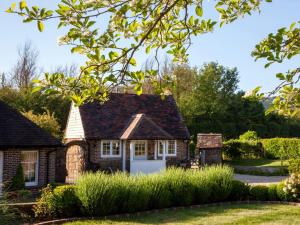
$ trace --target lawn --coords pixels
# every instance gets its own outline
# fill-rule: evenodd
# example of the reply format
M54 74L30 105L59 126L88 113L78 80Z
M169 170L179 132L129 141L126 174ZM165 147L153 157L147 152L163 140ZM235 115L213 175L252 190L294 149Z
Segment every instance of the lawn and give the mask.
M286 160L281 161L281 160L262 159L261 159L237 159L233 160L227 161L224 162L232 165L243 166L258 166L271 167L275 167L288 166L288 161Z
M192 225L196 224L203 225L215 225L219 224L228 225L252 225L256 224L273 225L292 225L300 224L300 207L287 205L259 204L250 205L246 204L242 204L240 205L214 206L200 208L186 209L182 209L174 211L167 211L136 216L132 216L131 218L121 219L93 220L89 220L69 223L65 223L65 225L103 225L114 224L123 225L152 224L166 224L164 225L179 224Z

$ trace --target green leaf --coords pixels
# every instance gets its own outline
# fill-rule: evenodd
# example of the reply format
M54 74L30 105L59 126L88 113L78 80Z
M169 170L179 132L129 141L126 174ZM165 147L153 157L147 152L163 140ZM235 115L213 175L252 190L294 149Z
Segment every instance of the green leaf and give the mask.
M202 7L198 6L197 5L195 9L197 16L201 17L203 15L203 11Z
M151 49L151 46L147 46L146 51L146 52L148 55Z
M73 53L80 53L80 54L84 52L85 48L82 46L78 46L71 49L72 54Z
M8 13L12 13L14 10L16 6L16 3L12 3L10 8L9 8L5 11Z
M23 10L26 6L27 8L27 5L25 1L21 1L19 4L20 9Z
M42 87L41 86L37 86L33 88L31 92L31 93L35 93L40 91Z
M38 30L41 32L43 32L44 28L44 25L42 21L37 21Z
M131 65L136 66L136 60L133 58L131 58L129 62Z
M13 12L16 6L16 3L12 3L11 8L11 9Z
M276 77L280 80L285 80L285 78L284 74L280 73L276 74Z

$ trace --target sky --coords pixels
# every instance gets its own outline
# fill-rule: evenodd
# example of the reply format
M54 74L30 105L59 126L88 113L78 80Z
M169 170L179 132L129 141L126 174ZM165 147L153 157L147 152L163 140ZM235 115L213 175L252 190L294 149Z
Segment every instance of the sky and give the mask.
M273 3L263 5L261 9L261 13L256 12L252 15L238 20L231 24L225 25L221 28L217 27L213 33L198 36L192 39L193 43L189 50L189 62L191 66L200 66L207 62L214 61L227 67L237 67L240 79L240 89L247 91L261 85L265 92L272 90L278 83L275 74L279 72L283 72L299 66L299 57L285 63L277 65L273 65L267 69L264 68L264 61L259 61L255 62L253 57L251 57L251 52L258 43L271 32L276 32L277 29L284 26L288 26L295 21L300 21L299 13L300 5L300 0L273 0ZM13 1L9 0L2 0L0 3L0 71L8 72L17 60L17 48L27 41L31 41L33 45L39 52L38 64L45 71L53 69L58 66L75 64L82 65L85 59L81 56L70 52L70 48L66 46L58 46L57 42L57 38L64 34L64 30L57 30L57 23L53 22L49 22L45 24L45 31L41 33L37 30L35 23L23 24L20 17L10 14L4 12ZM212 5L216 2L212 0L204 0L204 16L207 18L217 18L218 16ZM37 5L41 6L52 7L59 0L27 0L28 5ZM137 59L138 65L142 65L146 61L149 56L142 51L137 54Z

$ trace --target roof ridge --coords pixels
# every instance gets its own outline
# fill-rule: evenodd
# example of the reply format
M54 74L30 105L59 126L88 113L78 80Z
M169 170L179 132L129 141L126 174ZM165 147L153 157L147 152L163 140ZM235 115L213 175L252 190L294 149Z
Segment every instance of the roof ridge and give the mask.
M143 113L138 113L131 117L133 118L123 133L120 138L121 139L125 140L129 138L139 126L144 118L146 120L154 127L165 136L170 138L171 139L173 138L172 135L171 135L154 122L154 121L145 114Z
M128 138L130 135L136 128L140 122L142 118L145 115L141 113L139 113L134 115L131 118L131 122L129 122L127 127L121 136L120 139L128 139Z

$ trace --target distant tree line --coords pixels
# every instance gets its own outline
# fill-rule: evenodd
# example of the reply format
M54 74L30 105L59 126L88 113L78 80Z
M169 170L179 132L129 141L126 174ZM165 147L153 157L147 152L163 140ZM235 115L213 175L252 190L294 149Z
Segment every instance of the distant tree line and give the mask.
M222 133L226 139L235 138L248 130L253 130L257 132L259 136L263 138L278 137L300 137L300 121L296 118L291 118L273 113L266 115L266 110L261 101L254 98L249 99L244 97L244 91L240 90L238 86L239 82L239 76L237 68L227 68L215 62L207 63L200 67L191 67L188 65L176 65L166 59L160 71L155 78L145 78L143 86L143 93L161 93L161 89L166 93L172 93L191 134L195 136L197 133L206 132L215 132ZM18 58L10 73L0 73L0 99L19 111L39 125L56 136L62 137L64 129L66 125L70 104L70 100L54 95L49 95L44 92L40 92L32 93L33 86L32 80L38 78L42 70L37 67L38 53L33 47L31 43L28 42L18 49ZM75 76L77 69L75 65L69 66L62 66L55 68L52 72L64 73L68 76ZM129 83L127 86L119 87L114 91L123 92L132 92L132 87ZM152 69L154 63L149 59L145 65L145 70ZM158 86L159 90L153 89Z
M37 62L39 53L30 42L26 42L23 46L19 47L18 52L18 57L16 60L16 64L12 67L11 71L6 72L0 72L0 99L9 105L22 113L31 120L36 123L50 133L59 138L62 138L68 114L70 104L70 100L62 98L59 96L50 96L45 93L40 92L32 93L33 86L32 81L40 76L42 69L38 68L38 64ZM73 65L69 66L60 66L54 69L53 72L60 71L70 76L75 74L76 70L76 66Z
M253 130L257 132L259 136L263 138L272 137L300 137L300 121L296 118L291 118L282 116L275 113L266 114L266 110L262 101L254 98L244 98L245 92L238 89L239 79L237 68L228 68L213 62L205 64L199 68L198 67L192 68L188 65L175 67L171 74L174 80L173 91L176 101L192 135L202 132L215 132L222 133L226 139L239 137L239 135L249 130Z
M161 72L154 78L146 78L143 89L143 93L159 93L162 91L172 93L191 134L195 137L196 133L207 132L215 132L222 133L226 139L235 138L248 130L253 130L257 132L259 136L263 138L278 137L300 137L300 120L294 117L292 118L274 113L266 113L267 109L264 105L269 105L270 101L266 98L266 102L262 101L257 98L245 98L245 92L239 89L239 74L237 68L227 68L215 62L206 63L200 67L192 67L188 65L175 65L166 58L159 71ZM152 60L146 61L145 70L153 67ZM134 92L130 88L124 91ZM157 87L161 90L156 91L153 87Z

